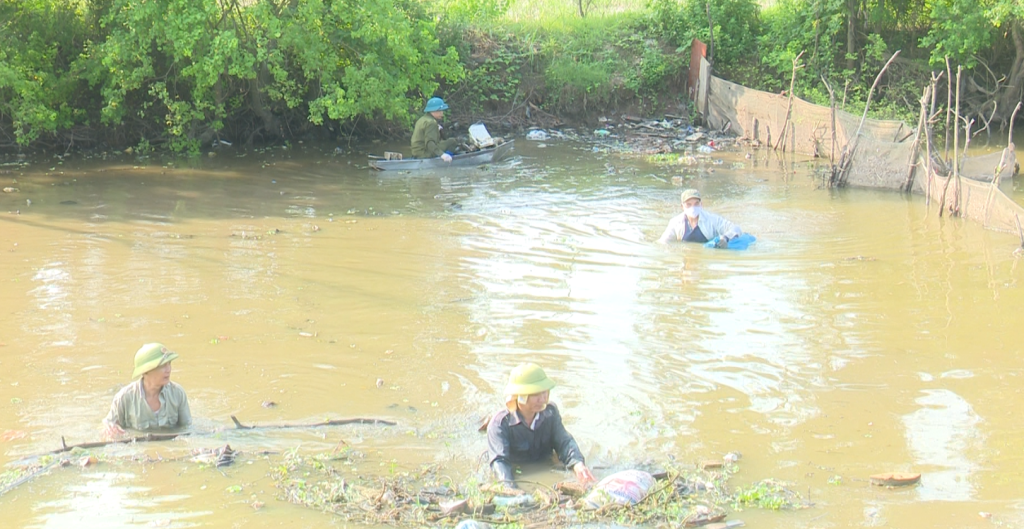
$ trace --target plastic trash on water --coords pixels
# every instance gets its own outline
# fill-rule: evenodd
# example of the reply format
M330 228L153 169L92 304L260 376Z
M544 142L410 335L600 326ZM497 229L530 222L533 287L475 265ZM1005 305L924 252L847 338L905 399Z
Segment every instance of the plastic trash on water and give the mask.
M521 495L511 496L495 496L491 502L497 507L504 508L528 506L537 502L532 495L526 494Z
M708 154L713 152L715 150L713 148L707 145L702 145L697 148L697 152L704 154Z
M609 131L605 129L598 129L594 131L594 135L598 137L605 137L610 135L610 131Z
M528 140L539 141L543 141L548 139L549 135L544 131L535 129L528 132L526 136Z
M597 509L609 504L628 505L634 505L644 498L655 482L655 478L649 473L638 470L626 470L611 475L600 481L584 499L585 508Z
M455 529L489 529L493 526L485 522L482 522L470 519L462 521L455 526Z
M477 147L484 148L491 147L495 145L494 139L491 136L483 123L477 123L470 126L468 130L470 139Z

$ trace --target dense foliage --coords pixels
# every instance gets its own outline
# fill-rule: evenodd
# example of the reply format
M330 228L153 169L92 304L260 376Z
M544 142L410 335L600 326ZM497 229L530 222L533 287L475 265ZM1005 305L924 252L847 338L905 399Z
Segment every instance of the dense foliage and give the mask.
M778 0L765 7L757 0L588 0L585 4L572 0L91 0L5 0L0 3L0 146L83 147L114 145L196 152L204 143L220 139L248 142L313 134L331 135L406 127L427 97L440 92L468 117L501 119L505 124L521 124L540 115L591 118L613 110L685 112L681 83L693 37L712 43L715 73L757 88L788 90L794 60L799 58L796 94L822 103L827 97L822 78L830 83L846 105L862 104L875 73L896 49L903 50L878 93L877 111L889 117L916 113L916 99L934 71L946 72L945 58L965 68L965 106L985 122L1005 123L1024 86L1024 1L999 0Z
M137 141L144 146L165 142L174 151L196 151L200 144L225 133L233 138L285 136L310 125L338 125L360 119L404 120L443 80L456 81L463 73L456 52L440 48L436 35L436 23L416 0L253 0L7 0L0 4L0 135L0 140L27 144L62 131L68 140L89 141L87 130L108 129L125 142Z

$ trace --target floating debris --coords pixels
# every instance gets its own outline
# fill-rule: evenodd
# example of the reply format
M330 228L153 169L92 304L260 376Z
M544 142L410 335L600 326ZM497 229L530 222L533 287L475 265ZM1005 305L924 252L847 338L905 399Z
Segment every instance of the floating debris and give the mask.
M215 463L215 467L219 468L224 466L228 466L234 462L237 452L232 449L229 445L219 448L214 452L218 455Z
M228 445L214 449L198 449L194 451L191 460L194 462L208 465L212 465L216 468L218 468L232 464L236 458L237 452Z
M921 473L882 473L870 476L870 481L873 485L889 487L897 487L913 485L919 482L921 477Z

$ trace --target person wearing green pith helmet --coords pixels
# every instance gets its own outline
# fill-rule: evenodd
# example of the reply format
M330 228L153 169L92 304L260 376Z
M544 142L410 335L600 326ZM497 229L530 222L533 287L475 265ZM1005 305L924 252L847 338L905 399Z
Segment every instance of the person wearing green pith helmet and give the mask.
M487 432L489 462L497 480L514 487L513 463L540 461L555 454L563 465L574 472L578 481L587 484L596 480L586 465L584 458L573 436L566 431L557 407L549 403L549 394L555 384L537 364L525 363L513 368L505 389L505 408L493 416L488 425Z
M411 141L412 153L415 158L434 158L439 157L446 162L450 162L457 143L456 139L441 140L441 134L442 126L440 122L443 118L444 111L450 108L440 97L432 97L428 101L424 110L424 115L416 121Z
M159 343L150 343L142 346L135 354L134 362L133 381L124 387L115 395L109 413L103 421L105 432L110 438L124 435L127 427L135 430L170 429L187 429L192 425L192 419L186 394L180 385L170 381L171 363L179 355Z

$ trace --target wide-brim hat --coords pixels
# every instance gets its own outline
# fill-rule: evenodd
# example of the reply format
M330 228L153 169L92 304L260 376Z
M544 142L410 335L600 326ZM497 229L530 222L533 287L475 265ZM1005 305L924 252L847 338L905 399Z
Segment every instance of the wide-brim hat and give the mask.
M437 97L433 97L428 100L424 112L428 112L441 111L447 110L449 107L441 98Z
M555 384L536 363L524 363L514 368L510 373L508 383L505 390L505 395L531 395L547 391L555 387Z
M139 377L150 371L173 361L178 358L178 354L166 348L163 344L157 343L149 343L144 345L136 352L134 362L135 366L132 377L134 379Z
M695 189L687 189L682 192L681 197L681 203L685 203L688 200L692 198L696 198L701 201L701 196L699 191Z

